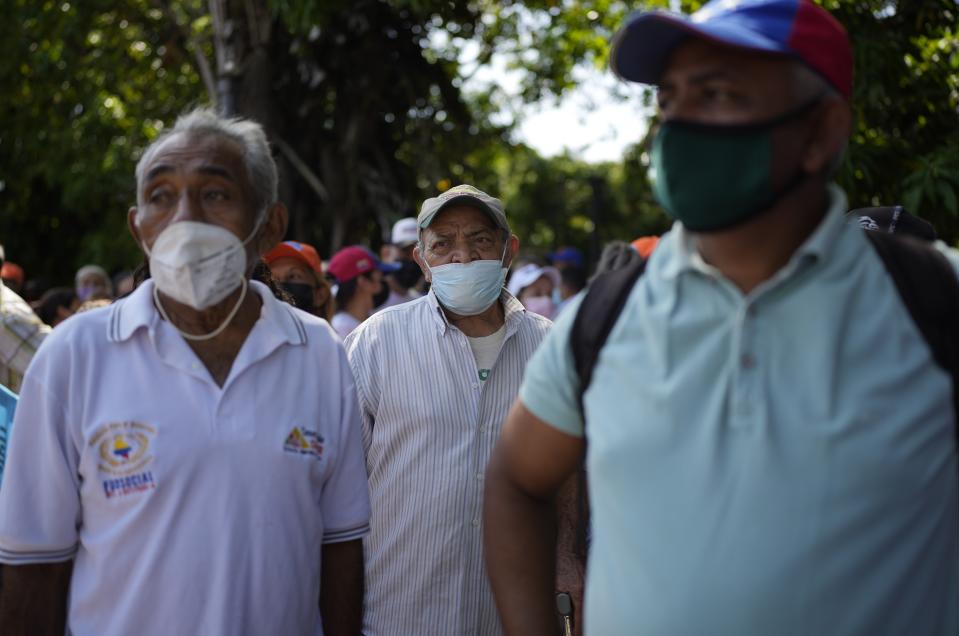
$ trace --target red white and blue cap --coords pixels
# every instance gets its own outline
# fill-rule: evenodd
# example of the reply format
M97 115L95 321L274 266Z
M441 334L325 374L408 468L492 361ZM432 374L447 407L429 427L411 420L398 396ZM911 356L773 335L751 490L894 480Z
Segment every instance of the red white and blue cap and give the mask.
M821 76L848 100L851 96L853 71L852 52L846 31L834 17L810 0L713 0L690 16L662 11L633 13L613 39L610 60L611 69L622 79L656 85L675 47L689 36L723 45L757 52L790 56L803 63Z

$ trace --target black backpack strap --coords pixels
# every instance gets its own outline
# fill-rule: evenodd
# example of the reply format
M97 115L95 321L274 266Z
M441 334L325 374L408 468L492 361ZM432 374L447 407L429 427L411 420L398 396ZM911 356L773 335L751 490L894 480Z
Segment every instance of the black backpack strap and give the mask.
M583 412L583 395L590 384L594 368L600 352L617 320L634 285L645 270L646 259L638 258L619 269L610 270L598 275L592 280L580 305L571 330L570 341L575 367L579 381L578 399L581 415Z
M935 362L952 376L953 384L953 397L957 426L956 434L959 441L959 279L954 268L947 258L930 244L908 237L867 230L866 234L883 262L914 322L931 349Z

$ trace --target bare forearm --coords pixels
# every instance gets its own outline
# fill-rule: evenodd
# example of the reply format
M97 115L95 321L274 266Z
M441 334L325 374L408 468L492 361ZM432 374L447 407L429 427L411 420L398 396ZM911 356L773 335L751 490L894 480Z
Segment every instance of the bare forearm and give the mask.
M71 562L15 566L3 565L3 584L0 590L0 633L7 636L63 635L66 630L67 602L72 566Z
M558 633L558 623L554 607L554 593L556 538L555 517L552 502L529 496L512 484L499 469L498 460L494 457L487 474L484 520L484 538L487 568L505 632L511 636L551 636Z
M364 567L361 540L340 543L328 544L323 547L321 578L320 608L325 636L357 636L361 633L364 586Z

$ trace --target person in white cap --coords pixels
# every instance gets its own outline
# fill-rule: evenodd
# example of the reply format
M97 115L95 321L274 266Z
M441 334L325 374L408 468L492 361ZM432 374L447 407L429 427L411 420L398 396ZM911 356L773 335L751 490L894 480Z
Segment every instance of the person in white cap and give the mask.
M69 318L43 342L24 378L0 492L0 560L4 568L0 595L0 634L71 634L75 636L201 634L299 634L355 636L360 628L363 579L361 538L368 531L369 504L355 389L344 351L328 323L276 299L267 286L250 279L259 258L277 244L288 224L285 207L277 201L277 173L263 129L254 122L223 118L204 108L183 116L146 149L136 168L137 204L127 212L131 233L149 258L150 279L113 305Z
M423 279L421 270L413 258L413 251L418 238L418 230L416 218L408 217L399 220L393 225L390 242L382 246L380 251L382 263L400 265L397 270L386 275L384 279L389 288L389 294L386 301L380 306L379 310L413 300L422 295L414 289Z
M510 230L501 201L473 187L462 184L424 202L418 217L419 238L413 254L432 289L426 296L376 313L345 339L360 399L373 511L371 534L365 544L367 587L363 633L367 636L444 636L467 634L494 636L502 632L483 563L481 539L483 480L487 462L509 407L515 397L526 364L552 324L544 317L528 312L502 285L520 243Z
M560 273L556 268L549 266L540 266L530 262L516 270L510 279L507 288L528 310L550 319L554 317L556 310L556 304L554 300L554 291L560 286Z

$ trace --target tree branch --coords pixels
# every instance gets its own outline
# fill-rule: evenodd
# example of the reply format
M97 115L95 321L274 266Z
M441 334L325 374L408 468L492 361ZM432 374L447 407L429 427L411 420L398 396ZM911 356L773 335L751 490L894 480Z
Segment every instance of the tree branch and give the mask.
M324 203L329 200L329 192L319 178L299 156L291 146L278 136L274 136L273 141L280 150Z

